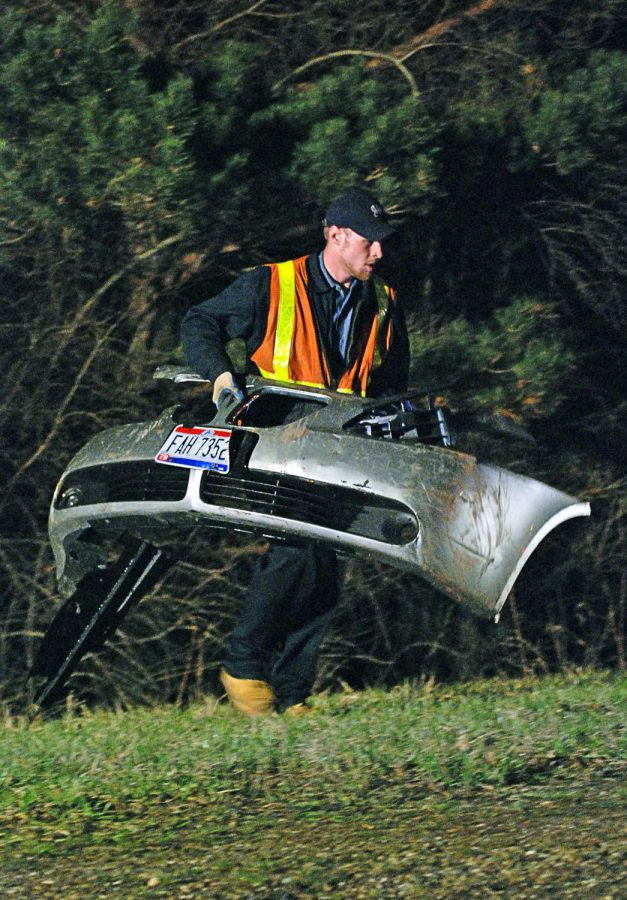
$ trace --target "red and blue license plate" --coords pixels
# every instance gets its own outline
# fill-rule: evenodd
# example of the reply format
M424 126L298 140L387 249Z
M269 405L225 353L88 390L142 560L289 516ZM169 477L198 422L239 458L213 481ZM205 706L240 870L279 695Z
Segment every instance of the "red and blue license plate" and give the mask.
M228 429L220 428L176 425L154 459L160 463L195 468L204 468L223 474L228 473L230 467L229 450L229 444L232 432Z

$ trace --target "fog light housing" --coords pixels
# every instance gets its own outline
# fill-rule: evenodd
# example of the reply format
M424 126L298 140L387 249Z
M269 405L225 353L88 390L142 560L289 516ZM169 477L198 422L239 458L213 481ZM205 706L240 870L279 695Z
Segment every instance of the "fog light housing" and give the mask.
M59 498L59 508L66 509L77 507L83 502L83 490L78 485L73 485L64 491Z
M382 533L387 541L395 544L404 545L411 543L417 538L419 531L418 523L414 517L408 514L398 514L393 517L387 518L382 525Z
M413 542L416 538L418 534L418 530L414 522L407 522L400 527L398 536L399 538L399 543L406 544Z

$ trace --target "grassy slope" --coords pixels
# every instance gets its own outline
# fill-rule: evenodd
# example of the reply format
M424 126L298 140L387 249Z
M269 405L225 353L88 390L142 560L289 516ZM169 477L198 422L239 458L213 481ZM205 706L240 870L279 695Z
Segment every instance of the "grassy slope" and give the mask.
M389 693L375 691L316 698L316 715L301 720L244 720L226 707L209 702L188 708L135 709L119 713L82 714L30 725L12 721L0 732L0 844L4 861L0 874L0 892L10 896L73 896L344 897L562 896L619 897L627 895L622 856L624 844L625 678L599 673L504 682L496 680L457 686L405 685Z

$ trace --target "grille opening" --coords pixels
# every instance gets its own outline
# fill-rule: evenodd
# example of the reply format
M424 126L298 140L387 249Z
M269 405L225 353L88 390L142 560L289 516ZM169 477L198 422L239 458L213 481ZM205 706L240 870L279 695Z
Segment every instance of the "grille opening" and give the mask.
M371 538L391 544L408 544L418 536L418 523L412 511L402 503L393 499L376 497L351 488L314 481L299 477L249 470L236 475L221 476L212 472L204 472L201 479L200 500L210 505L246 511L304 523Z
M186 493L189 476L189 469L163 465L150 461L115 463L83 468L69 474L64 480L56 500L56 508L61 509L98 503L117 502L176 501L183 499Z

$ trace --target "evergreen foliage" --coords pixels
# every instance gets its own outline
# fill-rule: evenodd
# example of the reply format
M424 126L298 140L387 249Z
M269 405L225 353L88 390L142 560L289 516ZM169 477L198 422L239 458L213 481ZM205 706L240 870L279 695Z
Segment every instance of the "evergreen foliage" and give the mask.
M412 369L415 381L422 377L429 384L450 386L459 398L500 414L510 415L522 423L530 424L535 417L553 415L567 395L569 377L575 366L574 354L568 343L568 336L554 309L550 305L531 298L518 298L506 306L497 308L490 319L474 326L463 318L455 318L442 327L416 329L411 335Z
M616 161L617 154L621 154L627 122L627 60L624 53L599 50L591 53L587 65L568 74L560 85L543 90L536 108L525 121L525 132L530 146L545 159L553 162L559 175L584 174L590 166L597 167Z
M437 125L430 117L420 97L408 93L406 85L384 81L373 76L364 77L362 62L341 66L315 83L306 83L289 90L283 100L272 105L257 118L260 123L271 123L278 144L288 135L293 152L285 167L300 195L309 197L323 210L329 198L329 183L339 192L356 184L372 184L389 209L403 209L409 204L416 208L433 196L436 187Z

